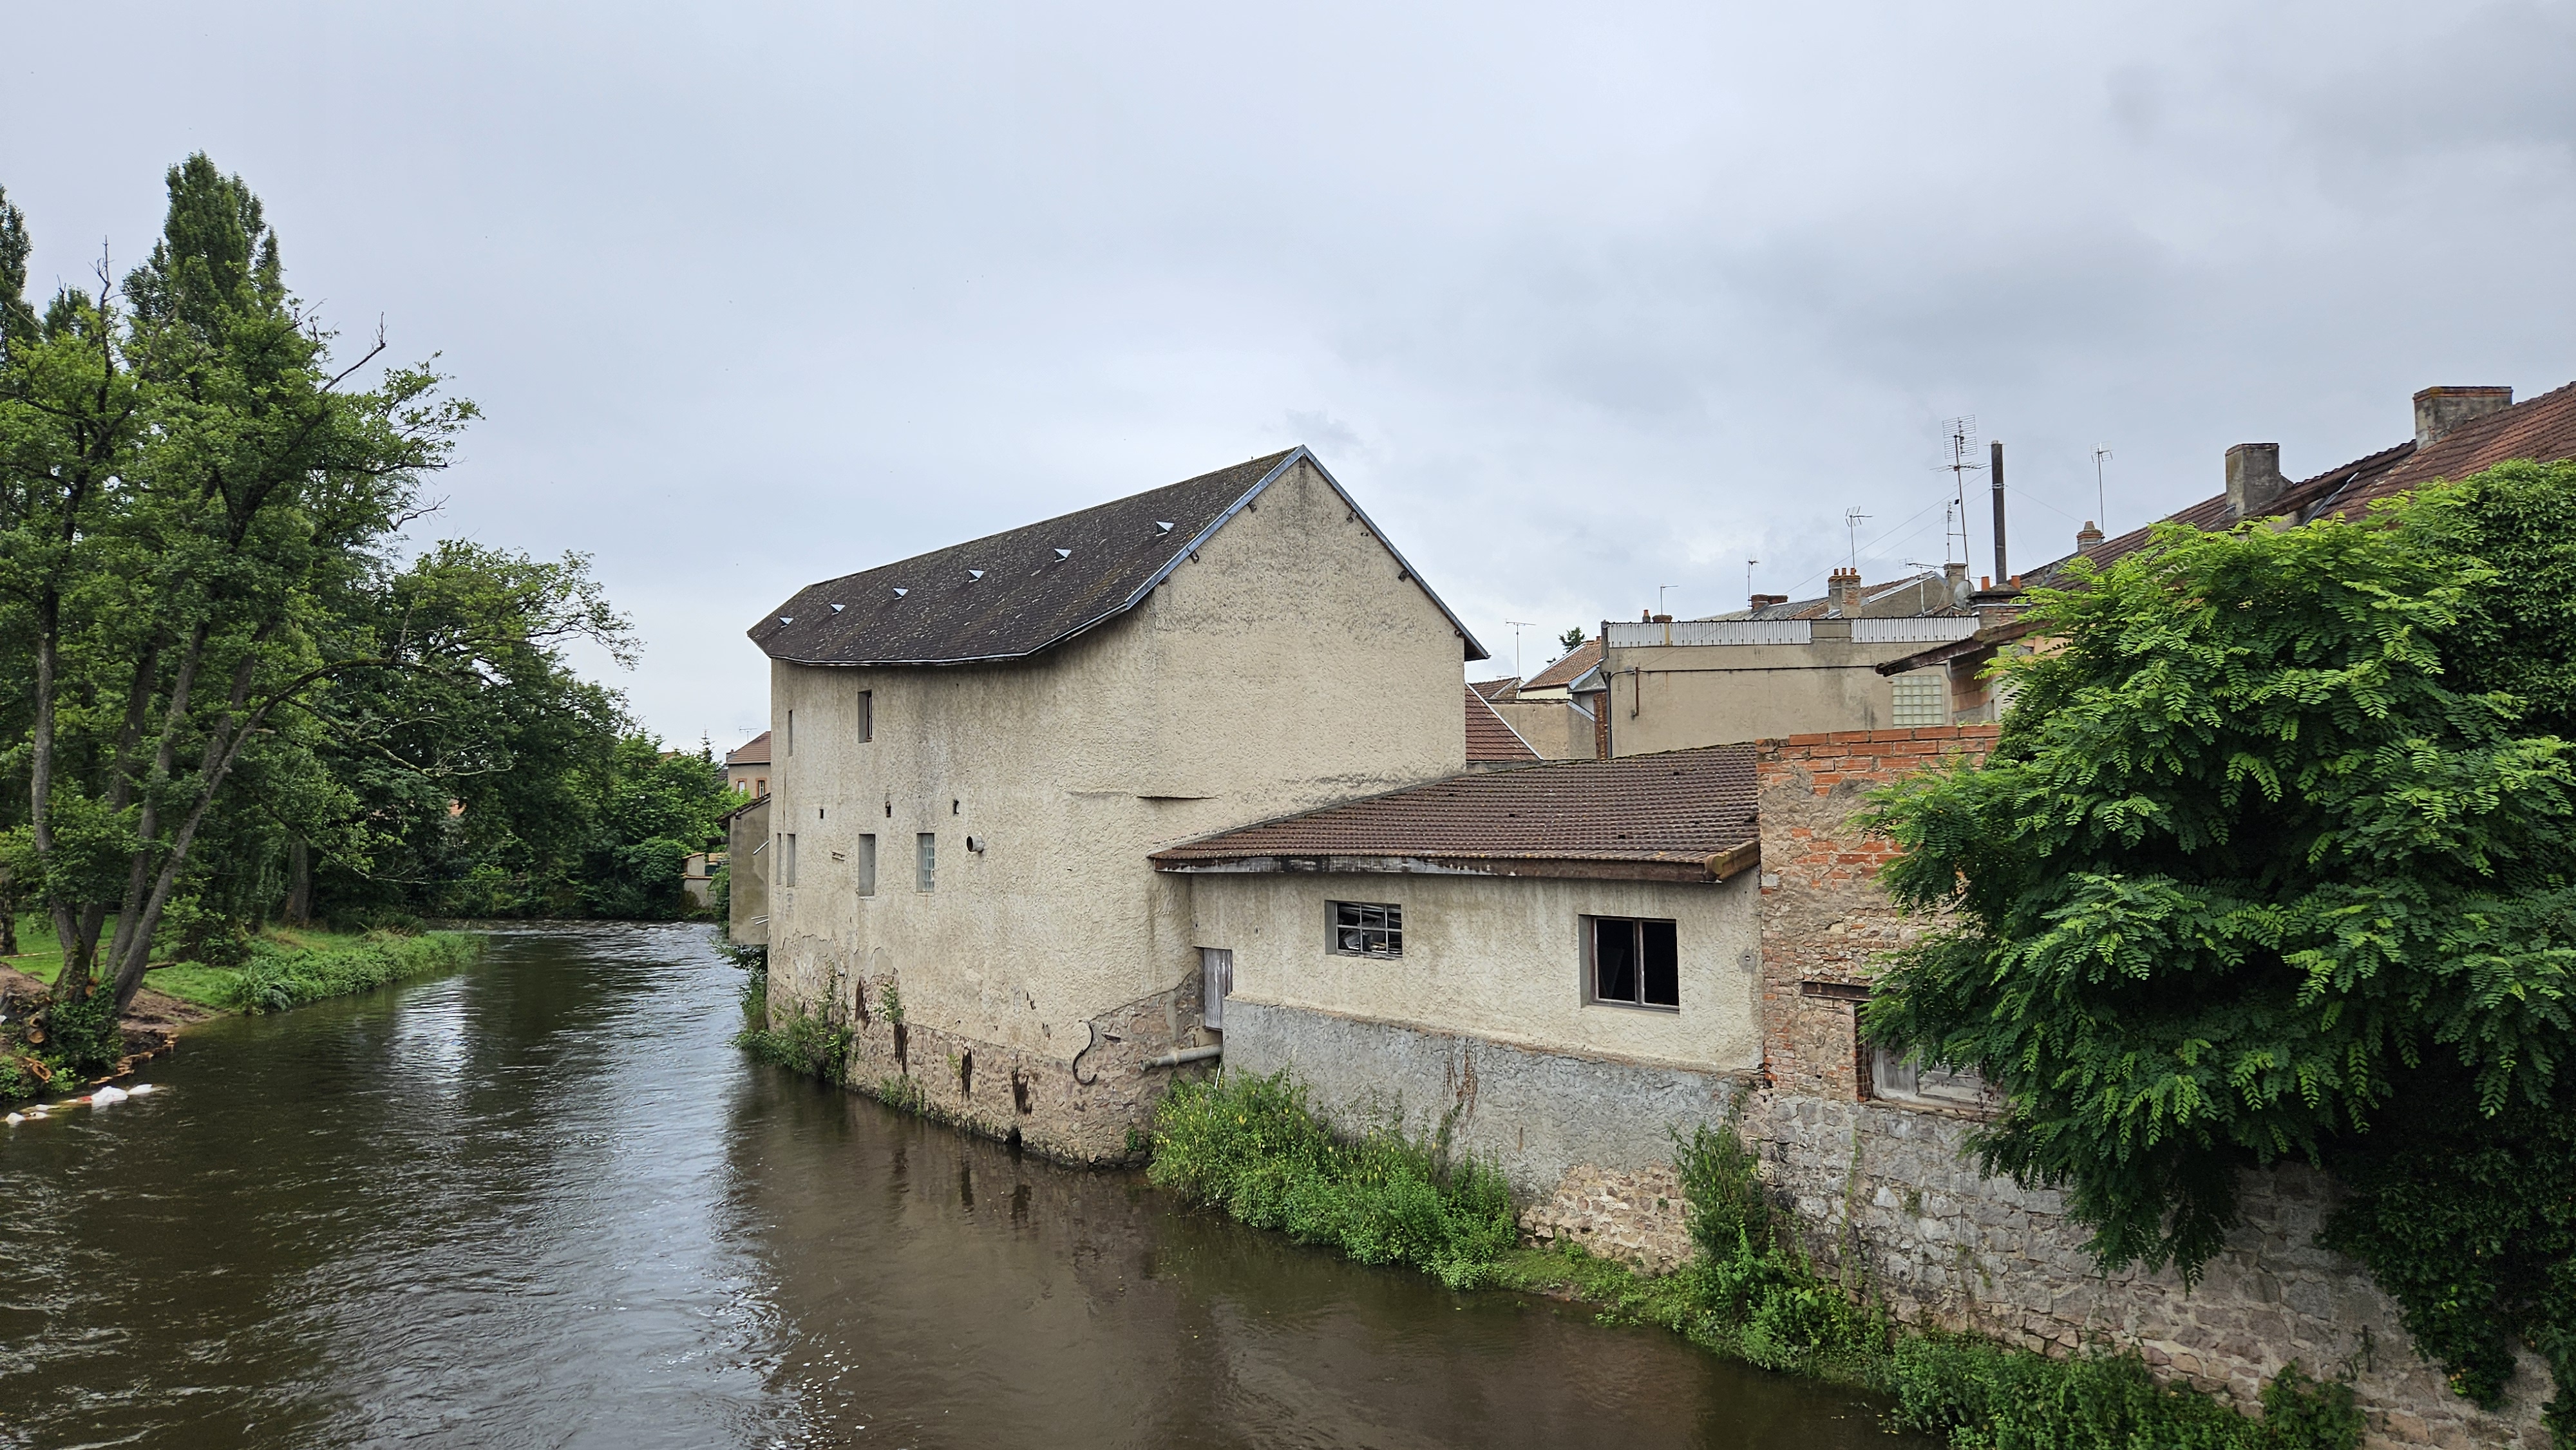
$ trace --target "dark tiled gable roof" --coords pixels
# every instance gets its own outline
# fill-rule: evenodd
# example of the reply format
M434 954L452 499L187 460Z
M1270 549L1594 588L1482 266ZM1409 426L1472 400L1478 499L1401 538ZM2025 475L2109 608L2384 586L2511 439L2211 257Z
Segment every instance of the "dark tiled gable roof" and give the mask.
M1507 702L1515 698L1521 682L1512 676L1493 680L1469 683L1467 687L1482 699L1497 702Z
M1498 874L1623 876L1702 881L1736 872L1757 858L1757 832L1753 747L1732 745L1599 761L1570 761L1462 776L1246 828L1152 853L1160 869L1389 869L1364 863L1403 860Z
M746 633L771 657L793 663L828 665L947 664L1020 658L1039 652L1131 609L1177 564L1263 489L1303 459L1339 493L1340 485L1301 447L1083 510L810 586L773 610ZM1487 657L1473 637L1397 555L1397 562L1458 630L1468 660Z
M771 763L771 744L772 732L765 730L741 747L727 754L725 762L729 765L758 764Z
M1475 685L1466 686L1464 697L1465 715L1466 758L1471 762L1488 763L1517 761L1534 762L1541 758L1495 711Z
M1541 674L1522 683L1520 691L1568 685L1599 662L1602 656L1602 642L1597 638L1581 644L1543 670Z

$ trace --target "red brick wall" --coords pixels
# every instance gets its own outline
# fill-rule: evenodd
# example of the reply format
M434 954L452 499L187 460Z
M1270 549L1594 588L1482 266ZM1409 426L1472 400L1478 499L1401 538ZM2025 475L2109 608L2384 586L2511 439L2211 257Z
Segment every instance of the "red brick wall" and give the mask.
M1866 833L1850 818L1866 810L1870 790L1949 759L1980 762L1997 734L1993 724L1932 728L1809 734L1755 742L1762 859L1760 901L1765 1076L1778 1091L1855 1101L1867 1091L1856 1036L1856 1002L1877 970L1877 958L1918 935L1926 924L1894 909L1876 883L1877 872L1896 852L1891 841Z

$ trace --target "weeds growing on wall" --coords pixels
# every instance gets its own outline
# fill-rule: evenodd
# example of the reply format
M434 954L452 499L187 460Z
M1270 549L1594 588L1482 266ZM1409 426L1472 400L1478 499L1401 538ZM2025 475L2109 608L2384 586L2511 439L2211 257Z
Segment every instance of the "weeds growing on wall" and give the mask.
M2348 1385L2316 1382L2291 1365L2266 1388L2261 1420L2186 1386L2161 1385L2134 1353L2056 1359L1971 1336L1921 1333L1900 1326L1866 1295L1821 1273L1797 1244L1759 1175L1756 1156L1730 1127L1701 1127L1675 1147L1694 1256L1672 1274L1652 1278L1576 1247L1519 1249L1504 1182L1491 1165L1447 1163L1445 1154L1381 1130L1355 1143L1341 1141L1307 1107L1303 1089L1284 1078L1225 1074L1204 1084L1177 1084L1159 1106L1150 1178L1188 1198L1366 1262L1422 1268L1455 1287L1488 1286L1554 1293L1599 1305L1604 1321L1663 1325L1708 1350L1764 1368L1863 1386L1894 1397L1891 1427L1935 1435L1964 1450L2353 1450L2363 1423Z
M728 950L747 972L742 1001L744 1024L732 1041L757 1061L819 1078L837 1087L848 1085L848 1071L856 1034L847 1025L836 1025L796 1003L783 1020L771 1026L767 995L767 957L764 947L736 947Z
M1266 1078L1227 1073L1204 1083L1175 1083L1157 1109L1150 1180L1193 1201L1217 1206L1250 1225L1284 1231L1300 1242L1328 1245L1363 1263L1407 1266L1428 1272L1455 1289L1492 1282L1498 1263L1513 1247L1516 1235L1506 1184L1493 1166L1447 1156L1407 1141L1391 1130L1378 1130L1355 1142L1339 1141L1306 1106L1304 1089L1277 1075Z
M245 963L227 991L228 1006L252 1014L282 1011L321 999L366 991L400 979L466 966L482 955L482 938L467 933L431 932L410 936L377 931L351 948L333 951L288 952L263 941L253 941Z

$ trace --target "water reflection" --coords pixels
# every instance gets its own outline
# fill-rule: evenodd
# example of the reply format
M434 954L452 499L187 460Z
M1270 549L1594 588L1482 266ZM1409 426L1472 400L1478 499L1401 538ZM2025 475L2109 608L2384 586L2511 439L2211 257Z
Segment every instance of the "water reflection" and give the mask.
M1456 1296L1414 1276L1365 1270L1169 1204L1131 1176L1067 1172L743 1062L727 1045L736 975L691 927L504 932L486 964L457 976L269 1019L210 1024L153 1075L170 1092L21 1129L0 1141L0 1191L12 1214L0 1247L0 1444L627 1446L1202 1446L1667 1445L1840 1447L1891 1443L1850 1397L1708 1361L1659 1332L1602 1329L1578 1309L1496 1295Z

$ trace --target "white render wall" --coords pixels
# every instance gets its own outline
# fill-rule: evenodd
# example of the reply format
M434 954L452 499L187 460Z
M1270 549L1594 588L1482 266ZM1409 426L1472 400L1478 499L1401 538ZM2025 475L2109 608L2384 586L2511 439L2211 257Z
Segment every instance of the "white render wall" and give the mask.
M796 883L771 878L772 1006L834 1007L855 1017L863 988L880 1015L885 984L896 987L908 1022L965 1043L985 1043L1064 1073L1090 1037L1084 1023L1173 988L1197 971L1182 888L1150 869L1149 851L1220 830L1463 771L1459 686L1463 643L1444 615L1313 470L1301 463L1222 529L1133 612L1026 662L982 666L841 668L772 664L772 833L798 836ZM1031 1143L1087 1158L1104 1150L1062 1138L1084 1124L1018 1122ZM915 836L937 835L937 890L914 889ZM878 836L877 894L856 894L860 834ZM874 740L856 741L859 691L873 692Z
M1233 988L1228 1001L1309 1010L1542 1051L1706 1072L1746 1072L1760 1065L1755 872L1706 884L1422 874L1190 873L1191 942L1233 952ZM1585 915L1669 919L1677 922L1681 1004L1678 1011L1583 1002L1579 924ZM1395 904L1404 907L1403 956L1387 959L1337 954L1328 948L1325 913L1330 900Z

